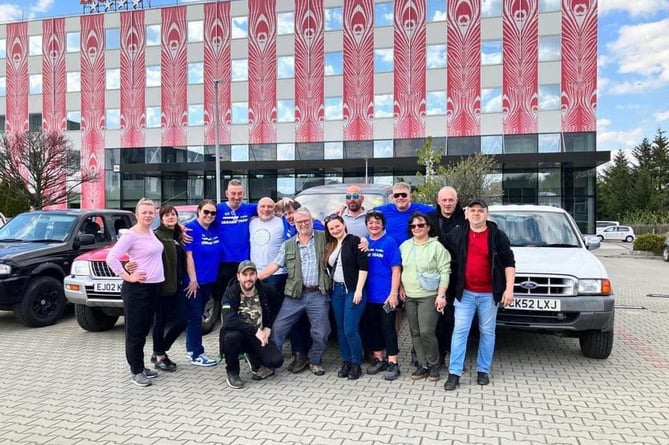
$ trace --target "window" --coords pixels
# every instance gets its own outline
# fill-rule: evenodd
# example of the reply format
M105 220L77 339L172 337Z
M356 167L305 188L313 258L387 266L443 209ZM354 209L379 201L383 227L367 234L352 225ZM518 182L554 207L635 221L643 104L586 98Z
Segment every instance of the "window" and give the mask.
M501 40L497 41L483 41L481 44L481 65L491 65L502 64L502 41Z
M281 143L277 145L277 160L295 160L295 145L292 143Z
M446 8L446 0L427 0L426 8L427 12L426 16L428 22L441 21L445 21L447 17Z
M393 140L375 140L373 148L373 158L393 158Z
M203 84L203 62L197 62L195 63L188 63L188 85L197 84Z
M537 153L537 147L538 139L536 134L528 134L524 135L504 135L504 147L505 153Z
M341 7L336 7L332 8L324 8L324 20L325 24L324 27L326 31L339 30L343 30L343 13Z
M233 17L231 21L232 25L231 37L234 39L245 38L248 36L248 20L246 16L241 17Z
M446 115L446 91L439 91L428 91L426 95L426 115Z
M374 118L384 118L393 117L393 94L387 94L385 95L374 95Z
M481 153L486 154L503 154L503 136L498 135L496 136L481 136Z
M120 32L119 28L109 28L105 30L105 48L108 50L114 50L120 48Z
M40 113L30 113L29 116L29 131L33 132L42 130L42 114Z
M561 9L560 3L561 5L561 0L539 0L539 11L540 13L547 12L559 12Z
M248 145L244 144L238 145L231 145L231 161L236 162L245 162L249 160L249 154Z
M286 176L282 177L277 177L277 192L279 197L288 196L292 196L296 193L295 184L295 178L292 176Z
M325 76L339 75L343 74L343 52L331 52L329 53L325 53Z
M5 133L6 120L6 116L4 115L0 115L0 133Z
M231 81L248 81L248 59L240 59L238 60L231 60Z
M277 78L279 79L294 78L294 56L278 56L277 59Z
M42 92L42 74L33 74L29 75L29 94L41 94Z
M106 69L106 90L120 89L120 68L113 69Z
M80 72L76 71L76 72L66 72L67 84L67 92L79 92L81 89L81 81Z
M161 68L159 64L155 66L146 66L146 87L157 87L161 85Z
M146 25L146 46L159 46L161 43L161 29L160 25L156 24L157 25Z
M294 100L277 100L277 122L295 122L295 105Z
M161 128L161 108L158 106L154 107L146 107L146 128Z
M376 27L389 26L393 26L393 2L387 3L376 3L375 6L374 24Z
M233 102L231 105L232 120L232 124L248 124L248 102Z
M36 36L30 36L29 39L29 55L32 56L41 56L42 54L42 37L43 36L40 35Z
M552 134L538 134L538 149L539 153L548 153L561 152L561 139L559 133Z
M67 112L67 130L80 130L81 122L81 113L78 111L70 111L72 112Z
M481 89L481 113L493 113L502 111L502 93L501 88L491 88L487 89Z
M66 51L69 53L80 52L80 32L68 32L66 35Z
M343 142L324 142L324 159L343 159Z
M6 39L0 39L0 59L2 59L6 58Z
M392 47L387 49L374 49L374 69L376 73L385 72L393 72L393 51Z
M5 97L6 95L6 77L2 76L1 78L0 76L0 97Z
M120 129L120 109L107 109L105 119L105 128L108 130L113 130Z
M343 118L342 103L342 99L341 95L336 97L325 97L325 120L340 120Z
M294 33L294 13L292 12L277 13L277 35L286 35Z
M557 36L539 36L539 62L554 61L559 61L561 57L561 40L559 35Z
M559 110L561 107L561 93L559 84L540 84L538 91L538 98L539 110Z
M496 17L500 17L502 14L502 0L481 0L481 18Z
M446 44L438 44L434 45L428 45L426 48L426 53L427 69L441 69L446 68L447 57L446 48Z
M188 42L192 43L195 42L202 42L204 33L204 21L190 21L188 23L187 36Z
M204 126L204 108L202 104L188 105L188 126Z

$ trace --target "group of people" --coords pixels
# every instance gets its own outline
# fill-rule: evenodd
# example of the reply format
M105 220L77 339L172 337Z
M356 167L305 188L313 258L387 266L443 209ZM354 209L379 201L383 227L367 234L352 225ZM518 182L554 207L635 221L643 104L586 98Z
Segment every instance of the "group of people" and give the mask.
M206 355L202 345L201 316L209 296L220 302L222 324L219 337L220 356L225 358L228 385L236 390L246 385L240 377L240 357L246 357L255 381L271 377L283 364L283 343L289 338L292 358L286 370L298 373L308 368L316 376L324 375L323 359L331 329L329 311L333 312L341 361L338 377L353 380L361 378L363 360L371 360L365 372L391 381L400 377L398 334L402 316L407 318L415 363L410 379L440 380L440 364L450 355L445 390L457 389L462 374L468 336L474 315L478 316L480 337L477 361L477 383L488 384L495 342L496 307L512 303L515 264L508 237L487 219L488 205L481 199L471 201L465 211L458 201L456 189L445 187L439 191L436 208L412 201L410 184L395 183L390 203L367 210L361 187L348 186L342 207L320 221L296 201L262 198L257 204L244 203L244 189L240 180L229 181L224 204L205 199L198 205L197 218L182 228L176 222L176 210L168 204L160 208L161 226L153 233L150 228L156 206L144 198L137 203L137 224L111 249L107 261L114 272L124 280L122 291L125 313L126 355L135 385L148 386L157 373L145 367L143 350L148 332L153 324L153 360L157 370L173 371L177 368L166 352L185 328L187 356L193 365L214 366L218 362ZM123 265L120 260L126 252L131 261Z

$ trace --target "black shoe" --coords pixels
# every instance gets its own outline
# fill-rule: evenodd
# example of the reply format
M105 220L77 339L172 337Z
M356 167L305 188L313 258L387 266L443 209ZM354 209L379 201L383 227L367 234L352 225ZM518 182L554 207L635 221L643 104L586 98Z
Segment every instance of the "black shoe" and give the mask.
M152 354L150 359L151 363L154 363L154 365L157 361L156 354Z
M374 375L382 371L385 371L388 367L388 362L384 360L379 360L380 359L375 359L373 364L367 368L366 372L370 375Z
M158 362L155 362L155 366L154 364L155 369L159 369L163 371L169 372L173 372L176 371L177 365L168 358L170 357L165 356L164 359Z
M340 378L348 378L351 371L352 366L350 362L346 361L344 361L337 375Z
M414 348L412 346L411 353L411 363L416 367L420 366L419 362L418 361L416 352Z
M428 377L429 373L429 371L427 367L423 366L418 366L414 372L409 377L413 380L418 380L423 379Z
M356 380L360 378L362 374L362 372L360 364L352 364L351 367L350 371L348 374L348 380Z
M245 386L238 374L227 373L227 382L228 386L234 389L241 389Z
M436 382L440 379L440 375L439 368L437 365L433 365L429 367L429 371L428 380L432 382Z
M393 362L389 363L388 368L384 374L383 378L385 379L383 380L396 380L400 375L400 370L398 364Z
M477 383L480 385L488 385L490 380L489 379L489 374L484 372L478 372L477 375Z
M447 380L444 386L445 391L450 391L454 390L459 386L459 382L460 376L453 374L449 374Z
M306 354L302 353L296 353L293 362L289 366L290 372L295 373L299 373L306 369L309 365L309 360Z

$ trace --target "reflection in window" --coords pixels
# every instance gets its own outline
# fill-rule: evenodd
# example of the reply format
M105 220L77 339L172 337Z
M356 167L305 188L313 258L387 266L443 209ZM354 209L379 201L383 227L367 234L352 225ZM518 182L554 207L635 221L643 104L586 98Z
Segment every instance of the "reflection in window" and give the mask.
M278 176L277 179L277 189L278 197L291 196L295 195L295 178L292 176Z
M277 78L279 79L294 78L294 56L278 56L277 59Z
M393 94L387 94L385 95L374 95L374 118L384 118L393 117Z
M375 4L375 8L374 25L378 27L385 26L393 26L393 5L390 1L389 3L379 3Z
M29 94L41 94L42 92L42 75L40 74L33 74L29 76Z
M161 108L158 106L154 107L146 107L146 128L161 128Z
M105 84L107 90L120 89L120 68L113 69L107 69L106 72L106 86Z
M502 92L501 88L491 88L487 89L481 89L481 113L487 113L502 112Z
M438 44L434 45L427 45L426 49L427 69L435 69L446 68L447 57L445 44Z
M236 60L231 60L231 81L248 81L248 59L240 59Z
M67 112L67 130L80 130L81 122L81 113L78 111L69 111L71 112Z
M244 38L248 37L248 20L246 16L241 17L233 17L231 21L232 23L232 29L231 36L233 39Z
M503 136L498 135L496 136L481 136L481 153L486 154L502 154L503 150Z
M343 105L341 95L336 97L325 97L325 120L341 120L343 117Z
M552 134L538 134L538 151L541 153L548 153L561 152L561 139L559 133Z
M446 115L446 91L439 91L428 91L426 94L426 115Z
M66 35L66 50L68 53L79 52L80 50L80 32L68 32Z
M324 19L325 23L324 27L326 31L335 30L342 30L343 26L343 15L341 7L337 7L333 8L324 8Z
M343 142L324 142L324 159L343 159Z
M5 97L6 95L6 77L2 76L1 78L0 76L0 97Z
M485 41L481 42L481 65L493 65L502 63L502 40L497 40L495 41Z
M446 0L427 0L427 12L426 16L428 22L441 21L445 21L447 17L446 8Z
M559 61L561 57L561 40L559 35L555 36L540 36L538 48L539 48L539 62L554 61Z
M6 58L6 39L0 39L0 59L2 59Z
M249 150L247 144L241 144L237 145L231 145L231 161L236 162L245 162L249 160Z
M204 109L202 104L194 104L188 106L188 126L200 126L204 125Z
M385 72L393 72L393 51L390 47L390 49L374 49L374 69L376 73Z
M538 139L536 134L528 134L524 135L504 135L504 153L537 153L537 143Z
M160 25L156 24L157 25L146 25L146 46L159 46L161 42L161 29Z
M343 52L331 52L329 53L325 53L325 76L336 75L343 75Z
M29 131L34 132L43 130L42 129L42 113L30 113L29 116Z
M481 18L494 17L500 17L502 14L502 0L481 0Z
M373 158L393 158L393 140L375 140L373 150Z
M281 143L277 145L277 160L281 161L282 160L295 160L295 147L294 143Z
M559 110L561 106L561 99L560 84L540 84L538 90L539 110Z
M248 102L233 102L231 106L232 120L232 124L248 124Z
M203 38L204 30L203 32L204 23L201 19L200 21L189 21L188 23L187 36L188 42L202 42Z
M561 10L561 0L539 0L539 11L540 13L547 12L557 12Z
M203 84L203 62L197 62L195 63L188 63L188 84Z
M156 87L161 85L161 68L160 64L155 66L146 66L146 87Z
M120 28L109 28L105 30L105 50L114 50L120 48Z
M294 100L290 99L291 100L277 100L277 122L295 122L295 105Z
M281 35L294 34L294 13L292 12L277 13L277 34Z
M120 129L120 109L107 109L105 116L105 128L108 130L113 130Z
M67 72L66 77L67 88L67 92L79 92L81 88L81 84L80 71L74 72Z
M41 56L42 54L42 37L43 36L40 35L36 36L30 36L29 39L29 55L32 56Z

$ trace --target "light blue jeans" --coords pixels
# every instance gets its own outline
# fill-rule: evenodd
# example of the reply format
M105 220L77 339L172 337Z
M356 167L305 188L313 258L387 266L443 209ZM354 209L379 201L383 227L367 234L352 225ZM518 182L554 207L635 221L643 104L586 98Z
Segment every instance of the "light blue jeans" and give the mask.
M477 371L489 373L493 357L495 345L495 334L497 310L497 306L491 293L477 293L465 290L461 300L454 299L455 322L451 345L449 373L461 376L467 348L467 341L474 315L478 314L480 336L478 349L477 366Z

